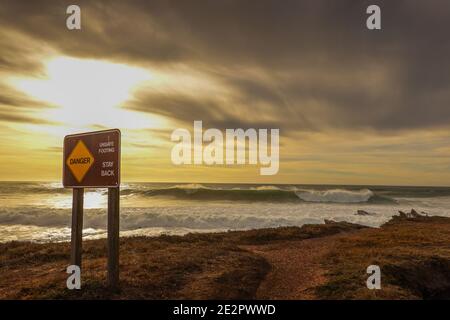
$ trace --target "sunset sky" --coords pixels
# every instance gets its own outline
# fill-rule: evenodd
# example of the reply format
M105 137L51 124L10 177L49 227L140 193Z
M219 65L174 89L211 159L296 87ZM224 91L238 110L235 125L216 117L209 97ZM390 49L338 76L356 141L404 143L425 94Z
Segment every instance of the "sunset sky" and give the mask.
M287 183L418 185L450 185L450 43L448 33L450 13L450 2L445 0L371 1L288 1L265 0L187 1L53 1L0 0L0 180L61 180L63 138L66 134L117 127L122 131L122 181ZM193 120L202 120L204 128L280 128L280 172L273 176L259 176L259 166L174 166L170 159L172 131L179 127L192 130ZM382 10L382 30L370 31L366 28L366 9L369 4L378 4ZM66 27L66 7L77 3L81 8L81 30L69 31Z

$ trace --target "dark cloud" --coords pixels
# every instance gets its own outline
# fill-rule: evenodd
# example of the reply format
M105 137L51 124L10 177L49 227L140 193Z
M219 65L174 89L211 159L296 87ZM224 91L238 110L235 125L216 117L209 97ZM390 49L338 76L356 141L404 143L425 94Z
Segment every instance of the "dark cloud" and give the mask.
M41 62L36 59L36 54L41 52L41 48L37 48L29 45L26 41L30 39L20 34L16 30L7 28L2 24L0 24L2 28L0 30L0 72L12 72L17 74L36 75L43 75L43 66Z
M198 88L199 97L195 98L174 94L143 94L125 105L131 108L165 115L181 121L203 120L216 127L277 127L287 130L321 130L329 127L350 128L372 128L380 131L418 128L447 127L450 122L450 45L447 33L450 16L450 2L443 0L423 1L419 0L359 1L352 0L330 1L271 0L249 1L236 0L218 1L79 1L82 11L82 31L68 31L65 27L65 9L70 1L23 1L3 0L0 5L0 20L4 29L19 32L70 55L116 60L134 64L163 65L184 64L201 71L234 92L226 104L221 97L202 98L203 88ZM365 28L366 7L374 2L382 8L382 31L370 31ZM0 59L0 68L16 68L21 65L14 58L4 41L0 39L0 50L9 53Z
M45 124L54 125L58 123L56 123L42 118L38 118L30 116L23 114L8 112L0 111L0 121L11 122L21 123L36 124Z
M134 110L148 112L161 115L183 122L184 125L192 126L194 120L203 120L205 128L212 127L221 129L232 128L270 128L279 127L281 123L279 123L275 120L263 121L252 112L251 108L245 111L243 107L234 113L230 111L226 104L223 104L219 101L203 99L202 97L196 98L180 95L158 94L148 94L143 96L138 96L136 100L129 102L126 107Z
M50 108L54 107L54 105L33 99L30 97L10 87L11 86L4 85L0 83L0 107L8 108L12 111L16 111L18 109L26 109L35 110L43 108Z
M128 62L132 60L141 61L167 61L180 60L183 46L172 39L163 29L156 26L151 15L144 10L139 2L126 3L121 1L76 1L82 9L82 31L69 31L66 27L66 8L74 2L70 1L63 1L43 0L31 2L10 1L6 0L0 4L0 19L3 25L29 35L34 39L40 40L62 51L67 54L82 57L111 58L121 59Z

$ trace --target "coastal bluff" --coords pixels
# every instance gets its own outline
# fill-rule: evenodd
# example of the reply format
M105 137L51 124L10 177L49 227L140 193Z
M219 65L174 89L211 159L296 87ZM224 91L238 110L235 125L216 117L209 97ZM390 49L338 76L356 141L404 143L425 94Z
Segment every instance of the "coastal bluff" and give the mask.
M49 243L11 242L0 244L0 299L450 299L450 218L424 215L412 211L394 217L379 228L371 228L345 222L326 221L322 224L204 234L190 234L183 236L129 237L120 239L121 289L112 293L106 289L106 239L90 240L83 243L82 289L69 291L66 287L66 268L69 262L70 243ZM370 290L366 288L367 265L380 265L382 286L381 290Z

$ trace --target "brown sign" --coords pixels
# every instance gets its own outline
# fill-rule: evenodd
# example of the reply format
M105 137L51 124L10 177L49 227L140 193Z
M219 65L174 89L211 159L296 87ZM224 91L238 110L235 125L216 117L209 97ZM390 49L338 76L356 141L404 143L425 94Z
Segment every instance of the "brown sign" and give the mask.
M121 134L118 129L109 130L69 135L64 138L64 144L63 183L64 187L119 187L120 183L120 140Z

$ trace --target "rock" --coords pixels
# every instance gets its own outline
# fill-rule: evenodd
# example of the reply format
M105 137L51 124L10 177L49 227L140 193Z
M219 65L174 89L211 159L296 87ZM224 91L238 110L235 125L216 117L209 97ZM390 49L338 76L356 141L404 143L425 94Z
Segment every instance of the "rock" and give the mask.
M414 218L420 217L422 215L418 213L415 209L411 209L410 215Z
M376 214L377 213L366 212L368 211L362 210L357 210L357 211L356 215L363 216L375 216Z
M422 217L428 216L428 214L424 212L421 213L423 214L418 213L415 209L410 209L412 210L408 213L406 213L400 210L399 211L398 210L399 214L398 218L407 219L421 218Z

